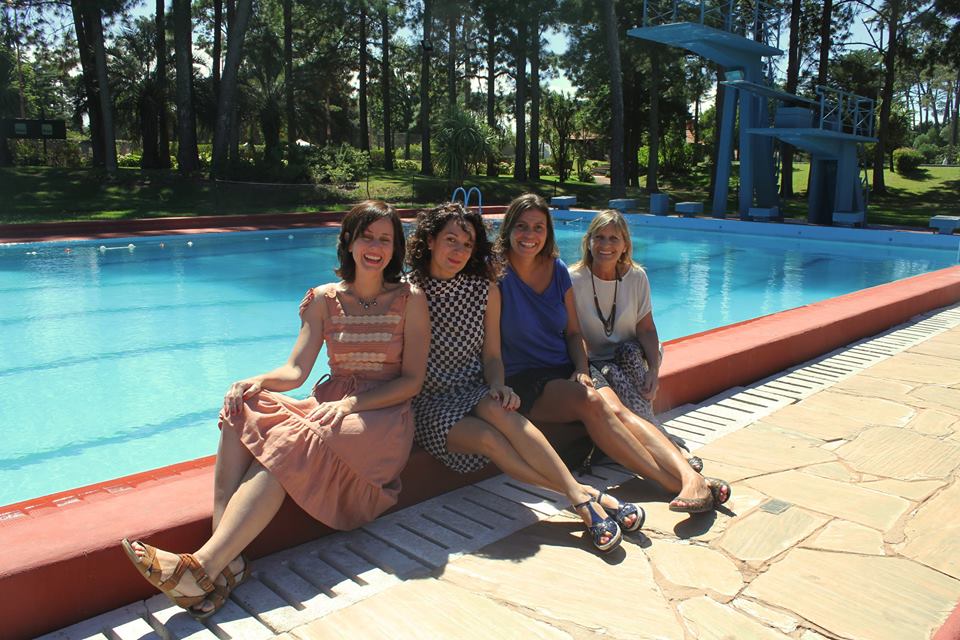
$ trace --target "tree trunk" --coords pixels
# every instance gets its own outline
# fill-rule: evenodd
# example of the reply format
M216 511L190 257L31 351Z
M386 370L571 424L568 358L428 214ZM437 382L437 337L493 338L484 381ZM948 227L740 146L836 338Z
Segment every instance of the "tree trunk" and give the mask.
M612 113L610 162L611 170L611 198L625 198L626 190L623 152L624 142L624 117L622 79L619 46L619 33L616 13L615 0L603 0L603 25L605 29L605 46L610 68L610 96Z
M960 121L960 69L958 69L956 82L954 84L955 93L954 96L953 118L951 126L951 144L955 146L958 144L958 133L960 133L960 127L958 127L958 121Z
M359 84L358 95L360 150L370 152L368 104L368 90L367 69L368 63L367 40L367 9L366 0L360 0L359 33Z
M213 0L214 12L213 37L212 66L212 71L214 99L218 101L219 95L221 78L222 54L222 27L223 13L222 0Z
M196 120L193 106L192 21L190 0L173 0L176 71L177 114L178 136L178 164L180 173L188 173L199 169L196 130Z
M484 15L487 36L486 51L487 66L486 121L491 130L495 130L497 125L495 112L496 92L495 82L496 76L495 70L496 62L496 16L492 10L487 9ZM491 177L497 175L499 171L499 158L491 154L487 159L486 175Z
M801 0L791 0L790 33L788 55L788 63L786 75L786 92L792 94L796 92L798 83L800 60L800 34ZM794 194L793 185L793 159L794 147L790 144L781 142L781 182L780 197L785 198L792 198Z
M78 56L80 60L84 90L85 90L87 111L89 118L92 153L92 164L96 167L103 167L105 163L104 141L102 133L102 118L96 76L96 65L87 12L84 11L82 0L71 0L71 6L78 43Z
M540 28L538 11L534 8L529 28L532 35L530 56L530 103L531 107L530 124L529 180L534 181L540 180L540 80L539 62L540 54Z
M212 176L217 177L222 175L227 163L228 139L237 85L238 71L243 50L243 42L250 15L252 0L237 0L233 22L229 25L227 54L222 75L221 90L218 106L213 148L213 157Z
M156 68L157 80L155 84L157 94L156 99L157 106L159 167L163 169L169 169L171 165L168 115L167 110L167 55L165 9L165 0L156 0L156 48L157 64Z
M431 155L430 132L430 97L429 92L430 70L430 55L433 47L431 39L432 21L431 12L433 0L424 0L423 29L420 82L420 119L421 141L421 174L430 176L434 175Z
M894 84L896 72L895 66L898 44L898 28L901 15L901 0L889 0L887 4L888 14L888 36L887 49L884 55L884 81L881 98L881 108L873 172L873 192L877 194L885 194L884 167L885 156L889 152L886 148L888 141L888 130L891 112Z
M137 107L139 122L139 128L141 136L142 152L140 165L141 169L157 169L160 165L160 159L158 145L158 104L156 100L156 90L149 86L143 89L138 97Z
M238 107L235 104L232 111L229 115L229 131L228 154L229 162L236 163L240 161L240 142L241 120ZM235 24L236 10L236 0L226 0L226 32L228 47L230 39L232 36L231 30ZM219 105L220 99L218 95L217 104Z
M456 17L453 11L451 11L447 21L448 41L447 76L447 94L448 104L451 108L456 105L457 94L456 85Z
M649 141L648 168L646 178L646 191L651 194L659 192L658 178L659 164L659 144L660 140L659 119L660 86L661 66L659 52L654 48L658 45L651 45L650 58L651 70L649 84L650 101L649 122Z
M640 110L642 74L638 68L624 75L624 108L625 114L631 114L629 118L625 117L624 125L625 133L625 149L624 156L625 179L628 186L639 187L639 171L638 154L640 145L641 129L637 116Z
M833 0L823 0L823 5L821 14L819 64L818 63L817 85L826 85L828 77L829 60L829 56L832 38L832 10Z
M717 63L715 71L717 82L717 86L715 102L715 113L713 133L713 147L711 151L710 178L708 192L712 198L716 185L716 177L718 162L720 151L720 135L722 126L721 119L724 107L724 102L726 93L723 88L719 83L723 75L723 68Z
M384 171L394 171L394 149L391 123L392 113L390 80L392 72L389 61L390 49L390 36L389 11L386 4L380 13L382 41L381 87L382 93L384 145Z
M517 31L515 45L515 115L515 149L513 178L524 183L527 179L526 160L526 119L525 115L526 97L526 57L527 25L526 18L521 8L518 12Z
M14 23L12 31L12 38L15 50L15 60L18 89L20 118L27 118L26 108L25 87L23 74L22 61L20 42L20 27L18 21L17 6L13 6L10 8L13 13L14 19Z
M293 49L292 8L292 0L284 0L283 5L284 35L284 78L286 117L288 148L288 158L292 158L296 150L297 130L294 92Z
M92 38L94 47L102 122L104 146L104 166L109 174L115 174L117 169L117 158L113 117L112 101L109 90L107 66L102 23L102 16L99 7L89 7L93 24Z

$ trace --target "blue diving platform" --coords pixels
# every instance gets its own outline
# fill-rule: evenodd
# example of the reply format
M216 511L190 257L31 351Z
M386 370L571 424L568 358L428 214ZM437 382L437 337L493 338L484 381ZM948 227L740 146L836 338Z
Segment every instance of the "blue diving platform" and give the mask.
M751 217L750 211L783 211L779 196L778 166L775 142L792 145L811 154L811 179L808 197L808 222L821 223L863 224L867 201L865 181L859 175L859 154L862 144L877 141L873 134L874 101L851 93L818 86L816 99L791 94L773 87L772 65L768 59L784 53L770 41L779 37L780 9L766 0L757 0L748 5L734 0L644 0L642 26L626 31L629 36L683 49L721 65L725 75L717 90L723 92L723 109L718 115L719 135L715 185L712 197L712 215L725 218L733 158L735 125L739 121L739 187L737 210L742 219Z

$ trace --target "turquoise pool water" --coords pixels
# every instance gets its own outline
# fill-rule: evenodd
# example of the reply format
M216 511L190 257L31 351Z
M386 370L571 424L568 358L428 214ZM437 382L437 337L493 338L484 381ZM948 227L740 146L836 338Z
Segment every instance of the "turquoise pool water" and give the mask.
M216 416L223 393L232 381L284 362L298 330L297 305L306 288L333 279L335 230L301 230L0 246L0 385L0 505L211 454L217 445ZM655 318L663 341L956 264L956 249L925 249L829 242L635 226L634 257L646 266L652 285ZM558 223L558 235L564 260L575 261L586 220ZM310 376L311 382L326 371L324 355ZM306 395L308 385L292 394Z

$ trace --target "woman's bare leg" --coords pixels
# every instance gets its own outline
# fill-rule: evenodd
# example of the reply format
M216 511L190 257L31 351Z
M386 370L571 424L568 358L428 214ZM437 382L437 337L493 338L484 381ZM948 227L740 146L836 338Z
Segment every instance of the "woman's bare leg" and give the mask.
M612 458L632 471L659 484L671 492L679 492L683 486L680 480L669 473L640 442L637 438L616 416L613 410L596 390L571 380L559 379L548 383L543 392L533 405L529 417L535 422L566 422L578 420L584 423L591 438L595 444Z
M212 530L216 532L227 504L239 487L253 460L253 456L240 440L239 433L229 425L222 425L216 460L214 475L214 501L212 519Z
M667 487L672 491L677 491L680 498L687 499L699 499L710 495L710 490L702 476L692 468L676 446L656 427L628 409L610 387L605 387L597 391L612 409L617 418L649 453L660 470L681 484L679 488Z
M479 454L488 458L500 469L509 476L522 482L539 486L567 495L573 505L588 501L597 491L576 482L561 461L556 457L560 467L569 477L570 483L560 477L561 472L549 471L543 474L529 464L505 436L488 422L473 416L466 416L453 426L447 435L447 449L452 453ZM577 511L587 526L592 525L591 506L587 505ZM595 509L595 514L602 518L606 515ZM547 448L556 456L552 448L544 439ZM604 544L610 539L604 536L600 544Z
M208 576L215 580L231 560L237 557L267 525L279 509L286 494L282 486L259 462L252 462L239 487L227 504L217 529L212 536L194 555ZM158 549L157 556L163 577L172 574L179 560L178 555ZM198 595L203 594L190 572L185 572L176 590L183 595ZM206 601L197 610L208 610L213 605ZM134 546L137 552L143 551L141 547Z

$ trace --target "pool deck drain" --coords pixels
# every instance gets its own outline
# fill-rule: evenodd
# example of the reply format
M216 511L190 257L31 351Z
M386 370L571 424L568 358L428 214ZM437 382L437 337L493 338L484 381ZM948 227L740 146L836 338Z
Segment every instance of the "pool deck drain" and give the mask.
M932 313L749 386L731 389L697 405L686 405L661 416L664 426L705 459L707 472L731 479L735 497L719 512L691 518L667 511L664 495L615 464L599 464L582 480L598 487L620 486L618 496L642 502L648 513L645 536L628 536L621 550L602 558L590 552L566 500L558 494L498 476L385 516L358 530L332 535L256 561L252 578L236 590L227 606L206 622L197 622L159 595L49 634L46 638L177 638L476 637L526 635L537 637L689 637L896 638L929 638L960 598L960 523L941 514L960 512L960 306ZM610 585L633 605L611 605L594 593Z

